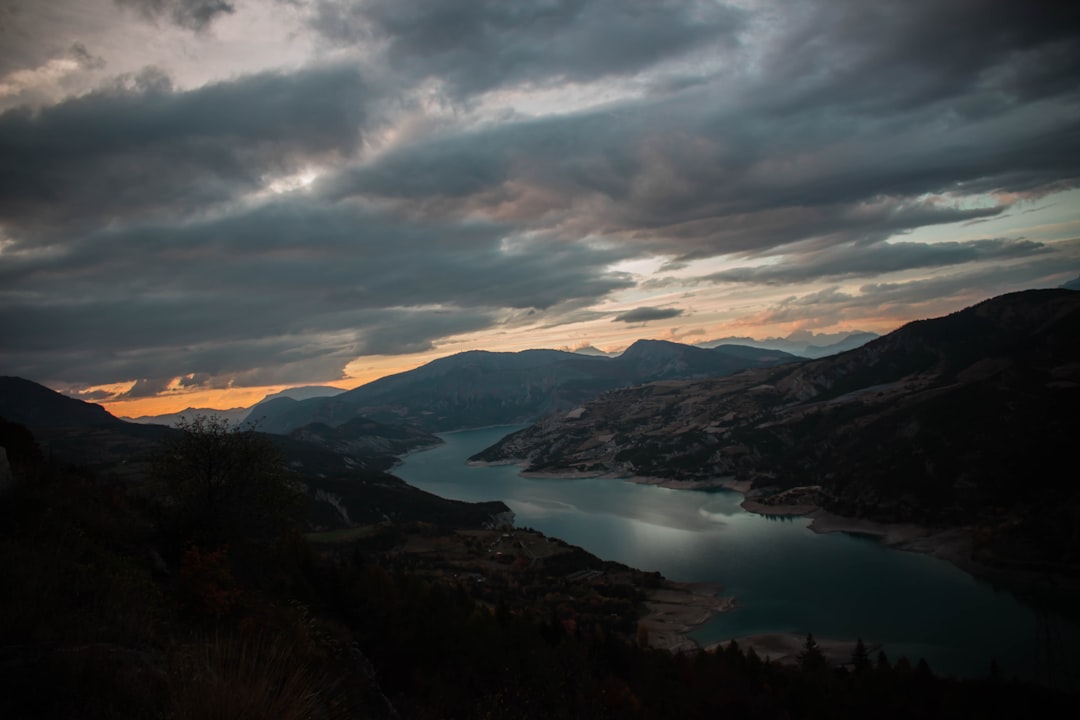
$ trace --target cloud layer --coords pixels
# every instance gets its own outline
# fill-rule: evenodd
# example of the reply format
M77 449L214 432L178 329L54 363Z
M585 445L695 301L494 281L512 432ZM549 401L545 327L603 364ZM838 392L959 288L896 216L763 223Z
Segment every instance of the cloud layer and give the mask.
M0 371L73 387L135 382L127 397L151 396L165 389L317 382L336 379L356 357L426 353L457 337L551 338L553 345L579 344L591 329L651 326L704 334L708 318L732 319L726 307L741 297L748 321L813 327L882 317L902 319L1002 291L1075 276L1080 258L1080 211L1054 206L1061 197L1074 204L1080 177L1080 9L1073 3L1019 4L1008 0L758 3L556 0L547 3L396 0L95 0L93 14L66 0L50 15L33 7L0 23L0 93L8 103L0 118ZM295 39L308 55L241 57L229 49L249 24ZM125 55L106 40L125 30L160 33L161 45ZM1024 211L1057 214L1025 224ZM193 63L209 81L191 82Z

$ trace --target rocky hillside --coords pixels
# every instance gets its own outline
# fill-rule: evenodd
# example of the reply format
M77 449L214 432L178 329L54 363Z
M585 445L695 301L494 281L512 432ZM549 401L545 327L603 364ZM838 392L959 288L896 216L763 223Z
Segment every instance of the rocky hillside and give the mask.
M694 382L663 382L607 393L576 409L550 417L476 456L479 461L523 461L531 471L578 472L691 480L710 485L728 477L751 481L756 489L821 485L820 504L843 514L946 525L977 522L1022 527L1024 539L1040 544L1039 556L1072 561L1080 560L1080 498L1069 471L1075 437L1075 414L1080 395L1080 292L1052 290L1008 294L942 318L915 322L858 349L824 359Z
M290 438L318 446L348 457L354 462L374 469L385 470L392 466L398 457L413 450L442 443L441 438L411 426L381 423L362 417L356 417L336 427L332 427L322 423L312 423L289 433Z
M468 503L446 500L420 490L385 472L404 452L440 442L438 438L414 428L378 423L360 417L338 426L308 425L289 435L262 435L306 489L311 501L308 522L322 529L390 519L398 521L423 521L475 527L510 509L501 502ZM27 379L0 377L0 446L13 469L25 463L25 453L20 454L19 429L34 439L28 444L39 445L50 460L140 490L152 482L154 458L184 431L160 425L140 424L117 419L100 406L69 398ZM232 432L238 429L225 425L223 432Z
M515 353L472 351L436 360L417 369L378 380L332 398L297 401L281 398L259 406L249 419L265 432L284 433L315 421L334 427L359 415L383 422L405 422L432 432L489 425L531 422L550 412L572 408L606 390L669 378L700 378L726 375L750 367L769 367L798 359L781 351L747 348L707 350L668 341L638 341L617 358L587 356L554 350L531 350Z

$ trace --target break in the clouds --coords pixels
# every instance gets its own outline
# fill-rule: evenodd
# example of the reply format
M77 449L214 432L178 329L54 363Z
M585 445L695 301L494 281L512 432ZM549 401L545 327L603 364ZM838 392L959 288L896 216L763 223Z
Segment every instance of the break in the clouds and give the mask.
M125 400L196 389L322 382L341 378L349 364L373 356L416 358L468 347L625 346L642 332L706 335L868 328L949 310L1006 290L1067 282L1080 267L1080 6L1070 3L809 0L805 2L557 0L545 3L396 0L60 0L50 5L11 0L0 14L0 370L67 387L127 385Z
M16 251L44 242L81 243L80 229L137 221L152 215L181 216L203 212L263 188L267 179L294 172L309 164L354 152L362 138L366 91L355 68L333 66L290 74L268 73L210 85L187 92L175 91L164 72L151 68L135 77L117 79L112 85L37 111L15 109L0 115L0 222L15 229Z

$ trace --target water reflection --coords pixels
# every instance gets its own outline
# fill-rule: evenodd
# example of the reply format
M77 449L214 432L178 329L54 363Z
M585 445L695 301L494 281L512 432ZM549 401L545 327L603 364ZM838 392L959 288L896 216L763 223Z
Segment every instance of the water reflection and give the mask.
M517 514L517 523L576 544L601 557L648 570L658 570L673 580L718 582L739 599L740 609L718 616L695 634L703 645L730 637L765 632L812 632L822 636L857 637L884 643L890 657L925 657L937 672L983 675L995 656L1005 673L1029 677L1038 665L1039 639L1037 615L1008 594L996 590L944 562L928 556L889 550L872 538L837 533L822 535L807 531L807 518L754 516L740 509L741 495L728 491L693 492L605 479L522 478L513 466L467 467L463 460L511 431L505 427L445 434L446 445L409 456L395 472L413 485L443 496L470 501L501 499ZM1059 621L1055 628L1071 641L1080 638L1077 627Z

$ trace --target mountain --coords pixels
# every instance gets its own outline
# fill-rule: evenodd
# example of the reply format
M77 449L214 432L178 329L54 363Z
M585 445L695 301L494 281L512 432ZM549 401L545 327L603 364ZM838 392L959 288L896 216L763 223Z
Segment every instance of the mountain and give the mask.
M211 417L225 421L231 424L239 424L250 412L251 408L241 407L228 409L200 408L189 407L179 412L155 415L132 417L122 416L123 420L134 423L163 425L175 428L181 420L199 416Z
M101 406L70 398L34 382L16 377L0 377L0 417L25 426L55 454L63 460L99 470L106 469L136 483L148 469L147 458L159 449L161 443L177 436L180 431L164 425L127 422L111 415ZM293 468L314 477L350 472L356 469L385 470L392 466L397 456L416 448L440 443L438 438L417 429L379 423L358 417L335 428L314 424L299 429L287 436L272 436L271 441L290 462ZM296 402L285 396L271 402L285 401Z
M329 386L302 386L290 388L265 396L259 403L268 402L280 398L285 397L297 400L303 400L322 397L330 397L345 392L340 388Z
M736 345L783 351L804 358L820 358L857 348L878 337L875 333L860 331L849 333L816 333L810 332L794 333L785 338L768 338L760 341L747 337L727 337L696 344L697 347L708 348Z
M65 396L37 383L17 377L0 377L0 417L29 426L52 427L77 426L105 427L119 425L122 421L109 413L101 406Z
M380 423L363 417L354 417L342 424L334 427L321 423L312 423L289 432L288 437L325 448L348 457L360 466L386 471L393 465L397 457L419 448L441 444L441 438L408 425Z
M597 357L608 357L612 354L603 351L591 345L581 347L577 348L572 351L576 354Z
M794 355L775 351L758 351L754 348L739 346L727 346L709 350L667 341L651 340L639 340L624 351L616 360L627 377L637 382L666 379L675 379L727 375L752 367L765 367L799 360Z
M124 421L110 414L101 406L65 396L37 383L19 377L1 377L0 382L0 417L29 428L51 458L77 464L89 469L112 468L117 479L135 482L148 468L146 460L171 430L160 425L141 425Z
M311 424L288 435L264 436L303 483L311 500L311 521L321 528L387 520L438 522L473 527L509 510L502 502L470 503L446 500L407 485L404 481L385 473L402 453L439 442L438 438L416 429L355 418L335 428ZM100 406L67 397L31 381L15 377L0 377L0 447L14 468L21 446L40 444L50 459L78 466L94 476L116 480L135 488L144 486L151 473L153 459L165 444L180 437L181 430L162 425L126 422L109 414Z
M550 417L475 456L482 461L522 460L530 471L575 472L690 480L711 484L733 477L764 487L821 486L817 503L841 514L890 521L909 521L942 526L979 525L997 562L1014 556L1080 565L1080 492L1065 469L1074 465L1075 416L1080 398L1080 294L1065 290L1039 290L1001 296L942 318L913 322L858 349L827 358L700 381L667 381L607 393L572 412Z
M132 422L143 424L156 424L176 427L182 419L197 416L211 417L225 421L233 425L241 424L254 415L256 408L263 404L282 398L297 400L332 396L343 392L340 388L328 386L302 386L283 390L266 396L253 406L227 409L201 408L187 408L179 412L150 416L126 417L122 419Z
M550 412L572 408L604 391L659 379L721 376L750 367L769 366L796 359L779 353L749 354L744 351L709 350L663 341L641 340L617 357L592 357L558 350L530 350L514 353L470 351L439 359L413 370L380 379L334 397L299 401L279 397L254 409L248 419L264 432L286 433L315 421L335 427L358 415L382 422L411 423L427 431L436 432L466 427L531 422Z
M725 344L712 347L711 351L715 353L725 355L731 358L754 361L766 366L770 364L781 364L799 361L806 358L779 350L740 345Z

